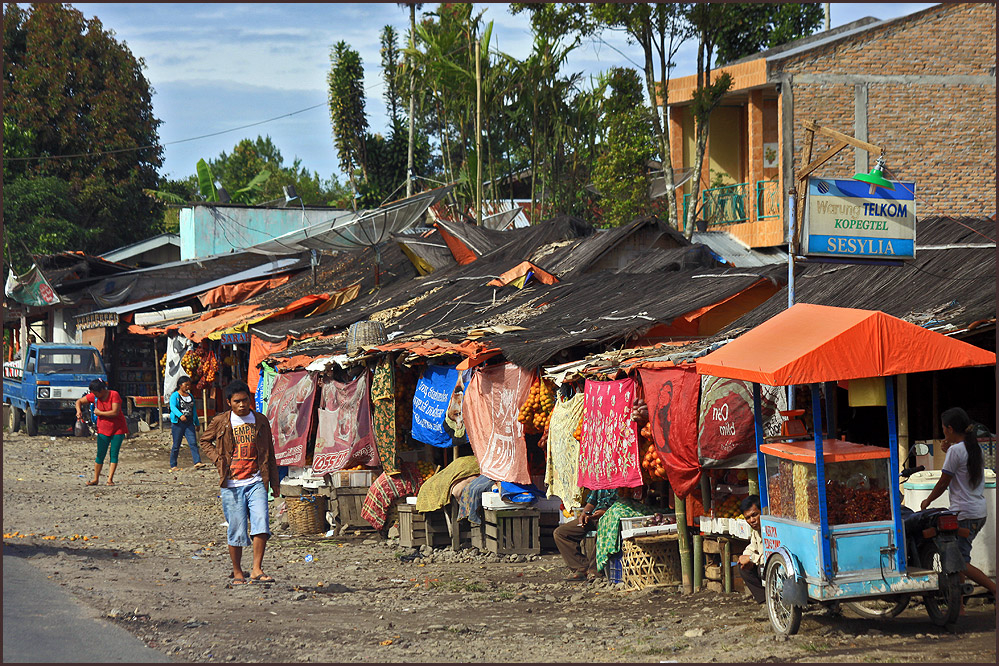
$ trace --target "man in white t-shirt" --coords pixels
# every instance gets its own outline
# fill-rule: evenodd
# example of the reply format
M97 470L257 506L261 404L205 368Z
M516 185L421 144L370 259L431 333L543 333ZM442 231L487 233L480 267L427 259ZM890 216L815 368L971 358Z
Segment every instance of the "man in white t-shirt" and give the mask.
M268 483L275 497L279 496L279 482L270 424L266 416L252 409L253 399L246 383L238 380L230 383L225 390L230 410L216 416L208 426L199 441L206 455L215 465L220 475L220 491L225 517L228 522L227 536L230 556L233 565L232 586L252 582L275 582L261 569L266 542L270 535L267 492ZM241 567L242 549L252 544L253 564L248 581Z

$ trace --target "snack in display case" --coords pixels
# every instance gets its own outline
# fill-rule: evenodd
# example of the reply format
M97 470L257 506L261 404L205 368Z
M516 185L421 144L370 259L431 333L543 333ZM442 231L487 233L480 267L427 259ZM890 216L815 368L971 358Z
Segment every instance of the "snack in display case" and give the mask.
M891 520L890 487L888 469L889 451L885 448L834 440L823 442L825 464L827 517L830 525L884 521ZM769 511L770 515L813 524L819 523L818 479L816 470L814 441L768 444L760 448L766 456L766 471Z

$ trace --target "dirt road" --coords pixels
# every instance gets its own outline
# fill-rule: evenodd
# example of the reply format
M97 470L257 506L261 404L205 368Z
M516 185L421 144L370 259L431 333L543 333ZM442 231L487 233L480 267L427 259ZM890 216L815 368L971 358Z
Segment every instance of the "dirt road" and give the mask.
M560 557L551 553L529 562L499 562L485 555L436 553L433 560L400 561L401 548L368 534L336 539L272 538L264 567L278 582L227 588L229 566L214 470L191 470L186 444L181 452L182 472L169 472L167 433L150 432L125 442L115 486L86 487L96 445L52 431L33 438L5 433L3 445L4 553L24 558L85 603L115 621L149 645L179 661L305 661L320 662L539 661L543 662L772 661L939 661L996 663L995 607L974 601L955 636L933 626L920 606L891 621L871 622L851 616L827 617L820 611L806 613L799 635L779 642L748 597L701 592L689 597L662 588L623 593L604 583L566 583Z

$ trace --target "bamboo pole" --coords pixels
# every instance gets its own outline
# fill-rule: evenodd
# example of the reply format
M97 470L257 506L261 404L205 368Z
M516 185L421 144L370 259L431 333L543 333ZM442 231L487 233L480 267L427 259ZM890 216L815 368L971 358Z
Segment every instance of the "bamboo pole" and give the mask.
M159 361L157 355L157 347L155 336L152 341L153 347L153 352L154 374L156 381L157 408L159 417L157 428L162 430L163 418L163 376L161 373Z
M731 544L729 539L722 539L723 547L722 563L723 569L723 590L727 593L731 593L733 584L732 577L731 554Z
M482 136L481 131L482 97L481 62L480 53L480 40L476 40L475 45L476 73L476 186L476 218L478 227L482 227L482 157Z
M674 499L676 515L678 535L678 543L682 575L682 592L689 595L693 592L692 567L689 536L687 525L686 516L685 500L674 493Z

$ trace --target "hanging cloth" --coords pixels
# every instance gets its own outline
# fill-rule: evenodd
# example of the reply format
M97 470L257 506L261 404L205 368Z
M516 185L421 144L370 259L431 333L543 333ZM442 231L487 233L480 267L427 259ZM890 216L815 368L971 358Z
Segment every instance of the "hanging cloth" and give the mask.
M399 473L397 462L396 448L397 444L396 389L394 361L391 356L383 356L378 362L374 370L371 389L373 433L380 463L385 473L389 475L395 475Z
M700 380L693 366L651 370L639 369L653 434L653 441L663 462L670 485L674 493L680 497L686 497L698 486L701 470L698 459L697 443L698 437L698 396L700 388Z
M318 425L313 463L313 473L319 475L344 469L354 465L377 466L379 462L372 432L368 387L368 373L366 369L358 378L351 382L343 383L331 380L323 383L321 408L318 413Z
M269 402L267 416L271 423L276 464L280 466L305 466L307 442L312 423L313 404L316 392L316 380L313 374L303 370L280 374L274 382L271 398Z
M412 437L418 441L441 448L447 448L455 445L451 435L444 431L444 422L446 411L459 376L456 366L427 366L417 385L413 400Z
M642 486L642 480L638 451L637 430L635 422L631 419L636 387L634 379L627 379L605 382L586 380L584 392L585 417L579 460L578 485L594 490Z
M480 369L472 378L465 393L462 411L468 437L483 474L495 480L526 484L531 484L523 425L517 419L519 408L528 398L534 374L512 363L504 363Z
M582 490L578 484L579 441L574 437L574 432L582 417L584 406L584 397L582 393L578 393L568 400L558 397L552 413L546 449L546 468L545 481L550 495L559 497L565 507L582 506Z

